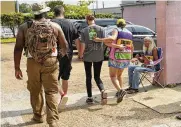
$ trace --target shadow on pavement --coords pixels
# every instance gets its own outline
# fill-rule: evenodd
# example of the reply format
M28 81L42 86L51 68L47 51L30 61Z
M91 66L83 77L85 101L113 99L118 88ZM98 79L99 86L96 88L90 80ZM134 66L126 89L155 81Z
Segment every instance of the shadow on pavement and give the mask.
M144 120L144 121L153 119L160 118L160 115L165 119L165 118L169 118L174 115L170 115L166 114L168 115L162 114L162 115L158 113L156 111L155 114L157 115L152 116L152 113L151 113L149 108L133 108L129 111L131 111L135 113L132 115L127 116L126 114L123 116L116 116L116 119L121 120L131 120L135 119L140 120Z
M42 125L40 126L43 127L43 124L39 124L33 121L28 121L30 122L21 123L16 125L12 125L8 123L2 124L1 127L25 127L31 125L38 126ZM45 124L44 126L46 126Z
M12 111L2 111L1 114L1 118L3 118L14 117L19 116L23 114L31 114L32 113L32 109L28 109L26 110Z

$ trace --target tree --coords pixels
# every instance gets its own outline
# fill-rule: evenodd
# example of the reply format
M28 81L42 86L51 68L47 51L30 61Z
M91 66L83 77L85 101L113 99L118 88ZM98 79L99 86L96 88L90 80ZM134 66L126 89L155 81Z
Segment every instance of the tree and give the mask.
M90 11L87 6L72 5L65 5L65 17L66 17L71 15L72 19L74 17L76 19L81 18L82 20L82 16L84 19L85 15L86 15L91 13L91 9Z
M89 0L87 1L83 0L79 0L78 3L79 6L89 6L92 2L93 4L94 0Z
M2 14L1 17L1 22L3 26L6 26L10 28L15 38L15 27L16 27L23 23L23 15L20 13L11 13L9 14Z
M67 5L63 6L65 7L65 16L68 17L66 16L76 19L81 19L86 17L84 16L93 12L87 7L94 1L90 0L86 1L84 0L80 0L78 3L78 5Z
M84 1L86 0L81 0L78 5L65 5L64 6L63 1L54 1L46 2L47 6L49 6L53 9L56 5L63 5L65 9L65 18L72 19L84 19L87 14L91 14L92 12L88 7L92 2L92 0ZM9 27L12 31L15 38L15 28L24 22L25 22L33 18L33 15L31 13L29 14L15 13L12 13L8 14L1 14L1 22L3 26L5 26ZM113 15L109 14L95 14L96 18L113 18ZM53 12L49 12L47 16L49 17L47 18L53 18ZM32 7L29 4L30 8Z
M61 1L51 1L45 2L46 6L50 7L52 9L49 11L53 11L53 10L56 5L60 5L64 6L64 5L63 1L59 0Z
M19 5L19 11L22 13L30 13L31 11L31 5L30 5L26 3L23 3Z

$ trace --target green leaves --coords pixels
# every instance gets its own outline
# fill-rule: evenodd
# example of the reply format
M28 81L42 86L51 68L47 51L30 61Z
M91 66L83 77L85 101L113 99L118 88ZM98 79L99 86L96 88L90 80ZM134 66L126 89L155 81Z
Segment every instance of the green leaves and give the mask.
M23 20L23 15L20 13L12 13L8 14L1 14L1 21L3 26L6 26L9 27L12 31L15 38L15 27L18 26L23 23L24 19Z
M33 14L31 13L29 14L23 14L23 22L25 22L29 20L33 19Z
M46 6L50 7L52 9L49 11L53 11L53 10L56 5L60 5L64 6L63 1L59 0L61 1L51 1L45 2Z
M54 18L54 13L52 12L48 12L47 14L47 18L51 19Z
M91 13L91 10L88 9L88 6L84 6L74 5L65 5L65 14L66 18L70 18L79 19L85 18L86 15Z
M48 18L52 19L54 16L53 12L52 12L54 7L57 5L61 5L64 6L65 10L65 18L70 19L85 19L85 17L87 14L91 14L93 12L87 7L94 1L92 0L87 0L89 1L81 0L80 0L78 4L79 5L66 5L62 2L64 1L52 1L46 2L46 5L50 7L52 11L47 14ZM19 13L1 14L1 22L3 26L5 26L9 27L12 31L15 37L15 27L16 27L25 22L28 20L33 19L33 17L32 13L30 13L32 10L31 5L24 3L23 2L20 6L20 11L24 13L25 14ZM113 18L113 15L109 14L96 14L95 17L98 18Z
M19 26L24 22L24 18L22 14L23 13L14 13L13 16L14 24Z
M31 5L26 3L23 3L19 5L19 11L23 13L30 13L31 11Z
M8 14L1 14L1 19L2 25L7 26L14 26L18 25L18 26L23 23L24 19L22 14L20 13L12 13Z
M115 17L111 14L102 13L99 13L95 14L95 17L98 18L113 18Z
M78 4L80 6L89 6L90 4L94 2L94 0L90 0L86 1L84 0L80 0Z

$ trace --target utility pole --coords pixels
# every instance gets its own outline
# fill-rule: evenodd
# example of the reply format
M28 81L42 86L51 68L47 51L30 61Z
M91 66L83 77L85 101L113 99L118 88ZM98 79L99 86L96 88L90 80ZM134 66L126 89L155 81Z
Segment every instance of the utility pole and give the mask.
M124 7L122 5L121 7L120 11L121 9L122 19L123 17Z
M104 1L102 1L103 9L104 7Z
M96 16L95 9L94 11L94 18Z
M15 3L16 12L19 13L19 4L18 0L16 0Z
M96 9L98 9L98 0L96 0Z
M93 15L94 15L94 18L96 14L96 7L97 5L95 6L96 3L96 1L93 1ZM95 7L94 6L95 6Z

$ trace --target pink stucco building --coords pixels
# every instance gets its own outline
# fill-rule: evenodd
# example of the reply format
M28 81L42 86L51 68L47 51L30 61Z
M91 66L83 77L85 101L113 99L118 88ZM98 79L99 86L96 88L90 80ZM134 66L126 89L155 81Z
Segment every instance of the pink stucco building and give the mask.
M181 1L158 1L157 0L156 5L157 31L157 42L158 46L163 48L164 54L164 59L162 63L162 64L164 67L164 72L162 76L162 83L167 84L177 83L181 83Z
M122 17L128 21L129 21L135 24L144 26L149 28L153 30L154 32L156 29L156 2L154 1L148 1L136 2L136 0L131 0L133 1L122 1L122 4L118 5L118 7L101 8L95 9L91 9L96 13L106 13L113 14L113 15L118 17Z
M135 24L145 26L153 30L154 31L156 31L156 3L152 2L148 2L144 4L134 4L122 5L121 8L123 8L123 18Z
M164 54L164 58L162 64L164 68L164 70L161 77L161 82L166 85L168 84L177 83L181 83L181 1L159 1L153 2L152 0L151 4L149 1L147 4L145 2L141 3L137 3L133 4L132 2L127 3L127 2L122 4L123 8L121 7L114 10L112 8L106 9L106 7L103 11L103 9L95 10L101 13L105 12L109 13L113 12L123 16L123 18L136 24L142 25L148 27L153 30L156 30L157 34L157 44L158 46L163 48Z

